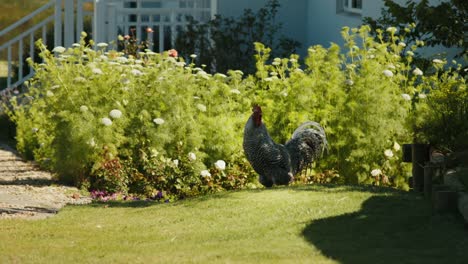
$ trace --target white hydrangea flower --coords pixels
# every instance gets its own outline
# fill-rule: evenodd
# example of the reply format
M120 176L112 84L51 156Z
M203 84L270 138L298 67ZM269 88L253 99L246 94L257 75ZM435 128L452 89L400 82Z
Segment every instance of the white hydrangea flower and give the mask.
M87 143L89 146L94 147L96 146L95 140L96 139L92 138L91 139L87 141Z
M144 74L139 70L137 69L133 69L132 68L131 73L136 76L140 76Z
M112 124L112 123L111 119L110 119L106 117L105 117L101 119L101 123L106 126L111 126Z
M97 68L93 68L92 71L94 74L102 75L103 73L103 71L101 69Z
M355 83L350 79L347 79L345 82L347 85L351 86Z
M196 154L192 152L188 153L188 159L191 161L195 161L196 159Z
M427 95L424 93L419 93L418 97L421 99L423 99L427 98Z
M417 76L422 76L423 74L422 70L418 69L420 68L416 68L413 70L413 74Z
M207 110L206 106L202 104L197 104L197 106L196 106L198 109L199 110L202 112L206 112Z
M240 94L241 92L237 89L231 89L231 93L236 94Z
M80 83L85 83L87 81L86 78L85 78L81 76L74 78L74 81Z
M407 51L406 54L410 56L414 56L414 52L410 51Z
M409 101L411 100L411 96L409 94L403 93L405 94L402 94L403 99Z
M34 133L38 132L39 129L35 127L33 128L32 129L33 134Z
M108 47L108 44L103 42L101 42L97 44L97 47L101 48L105 48Z
M157 118L153 119L153 122L158 125L161 125L165 123L165 120L161 118Z
M297 59L293 58L291 58L290 61L292 63L296 63L297 61Z
M193 59L197 58L197 55L196 54L192 54L189 56Z
M66 51L66 50L67 49L62 46L57 46L51 51L58 53L62 53Z
M80 107L80 111L83 112L84 112L88 111L88 107L85 105L81 105Z
M51 91L47 91L46 94L47 97L53 97L54 95L55 94Z
M176 62L175 66L176 65L178 67L183 67L187 64L185 62L181 61L180 62Z
M225 170L226 166L226 165L225 161L221 160L219 160L214 163L216 169L221 171Z
M280 64L280 62L278 61L274 61L273 60L272 65L279 66Z
M406 47L406 43L402 42L399 42L398 45L402 47Z
M118 57L117 60L119 63L128 63L128 59L125 57Z
M394 142L393 148L395 151L399 151L401 148L401 146L396 142Z
M268 82L272 82L270 81L274 80L270 77L268 77L264 79L264 81Z
M200 173L201 176L204 177L211 177L211 173L207 170L202 170Z
M374 177L376 177L382 174L382 171L379 169L375 169L371 171L371 175Z
M385 30L388 32L394 34L397 30L397 28L395 27L389 27Z
M394 155L391 149L388 149L384 151L384 155L388 158L392 158Z
M220 73L216 73L215 76L218 76L223 78L227 78L228 77L224 74Z
M240 70L235 70L234 72L238 74L243 75L244 73Z
M396 68L393 64L389 64L387 67L391 69L396 69Z
M178 167L179 163L179 161L180 160L176 159L172 161L175 166Z
M73 47L77 48L82 46L78 43L73 43L72 46Z
M445 62L439 59L433 59L433 63L437 64L441 64Z
M109 116L113 118L114 119L116 119L121 118L122 114L122 112L121 111L117 109L114 109L109 112Z
M393 77L393 72L392 72L389 70L384 70L383 73L386 77Z

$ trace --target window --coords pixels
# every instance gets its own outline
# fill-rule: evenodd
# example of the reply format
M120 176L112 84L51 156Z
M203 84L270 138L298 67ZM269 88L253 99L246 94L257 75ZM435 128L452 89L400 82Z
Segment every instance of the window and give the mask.
M343 7L343 11L350 13L357 14L361 14L362 12L362 0L344 0L342 1Z

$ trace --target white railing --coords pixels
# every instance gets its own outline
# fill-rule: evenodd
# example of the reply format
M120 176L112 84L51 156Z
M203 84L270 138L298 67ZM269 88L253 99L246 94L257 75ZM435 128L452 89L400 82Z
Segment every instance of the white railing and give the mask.
M78 39L83 28L83 17L92 13L82 11L84 2L93 2L93 0L76 0L76 11L75 8L75 0L52 0L20 20L0 31L0 37L15 34L12 38L0 44L0 55L6 51L7 69L6 86L0 88L0 95L7 93L22 86L21 85L35 74L31 66L25 75L23 72L26 56L33 58L36 57L35 41L40 38L45 45L48 41L47 37L48 29L54 28L54 46L70 46ZM36 23L27 30L19 30L20 26L32 21ZM75 34L75 21L74 14L77 13L76 24L76 30L77 34ZM25 48L29 50L29 54L25 54ZM25 42L29 47L25 47ZM50 50L54 47L48 47Z
M160 52L174 47L174 43L179 30L187 25L186 16L191 16L196 20L205 22L214 16L217 10L217 0L86 0L52 0L46 4L20 20L0 31L0 38L10 34L18 34L4 43L0 43L0 54L6 51L7 65L7 74L6 87L0 87L0 95L17 88L34 75L34 70L30 66L28 74L23 74L25 56L24 51L26 42L29 47L29 57L34 58L37 54L33 43L41 37L43 42L47 44L47 33L48 27L54 27L54 46L70 47L73 43L78 42L84 27L84 19L88 15L92 25L90 35L96 43L103 42L111 43L117 41L118 35L131 35L141 41L149 41L151 50ZM35 21L43 16L47 16L25 31L20 32L19 27L30 21ZM93 3L93 11L84 11L84 3ZM14 47L17 47L17 54L13 54ZM148 28L152 28L152 32L146 32ZM18 70L12 69L16 63Z
M23 72L24 56L24 48L25 39L28 39L29 43L29 55L34 58L35 52L34 44L35 40L35 34L39 31L41 31L41 35L44 42L46 41L47 26L53 21L54 17L53 15L49 15L32 27L0 45L0 54L6 50L7 54L7 70L6 89L1 89L6 87L0 87L0 90L5 91L16 87L31 77L34 73L32 68L29 68L29 72L24 76ZM26 23L50 10L54 6L54 2L51 1L22 19L0 31L0 37L1 37L13 32ZM17 49L17 70L14 74L13 67L13 50L16 45ZM13 77L14 75L18 76L16 82L13 82Z
M190 16L198 21L205 22L214 17L217 10L217 0L167 0L163 1L157 0L109 0L105 2L101 1L96 3L95 12L96 22L94 38L98 42L105 42L109 43L116 42L118 35L129 35L136 38L140 41L144 41L149 40L151 50L160 52L174 47L174 43L179 30L187 25L186 17ZM145 30L149 28L153 30L149 33Z

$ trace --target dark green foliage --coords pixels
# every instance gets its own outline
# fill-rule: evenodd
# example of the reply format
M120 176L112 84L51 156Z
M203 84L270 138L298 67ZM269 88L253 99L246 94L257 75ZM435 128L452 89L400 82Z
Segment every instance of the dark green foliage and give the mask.
M466 87L466 80L458 75L456 71L452 72L444 72L436 75L439 80L437 83L433 78L426 80L426 86L430 95L427 101L427 105L424 105L416 110L415 114L419 116L414 128L417 136L434 146L442 149L454 151L460 151L468 149L468 91Z
M442 2L437 5L433 6L429 4L430 0L414 1L407 1L405 5L400 5L392 0L384 0L385 7L382 11L382 17L378 19L374 20L368 17L363 20L367 23L374 29L379 28L386 28L390 26L399 26L403 27L414 22L416 26L408 35L408 40L411 41L421 40L426 42L428 46L441 45L448 47L457 47L463 49L458 55L463 56L467 55L468 42L466 39L466 35L468 23L468 2L464 0L451 0L446 2Z
M198 54L197 62L207 65L208 70L225 73L230 69L240 69L246 73L255 73L255 62L254 58L255 50L253 44L255 42L261 42L275 51L274 56L287 56L295 52L301 43L289 38L277 36L281 28L281 24L275 21L278 10L280 7L278 0L269 0L265 7L261 8L255 13L249 9L244 10L244 14L238 18L224 18L219 15L207 23L200 23L189 17L190 22L185 31L179 33L176 42L176 49L187 57L191 54Z

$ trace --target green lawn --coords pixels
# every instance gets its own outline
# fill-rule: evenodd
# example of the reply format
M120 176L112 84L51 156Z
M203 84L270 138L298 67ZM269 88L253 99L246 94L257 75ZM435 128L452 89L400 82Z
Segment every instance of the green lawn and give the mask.
M313 186L281 188L222 193L168 204L142 203L99 203L83 206L68 206L55 217L38 221L16 220L0 220L0 263L419 263L468 263L468 234L459 218L454 216L431 216L430 204L417 195L387 190L358 187L338 187Z

